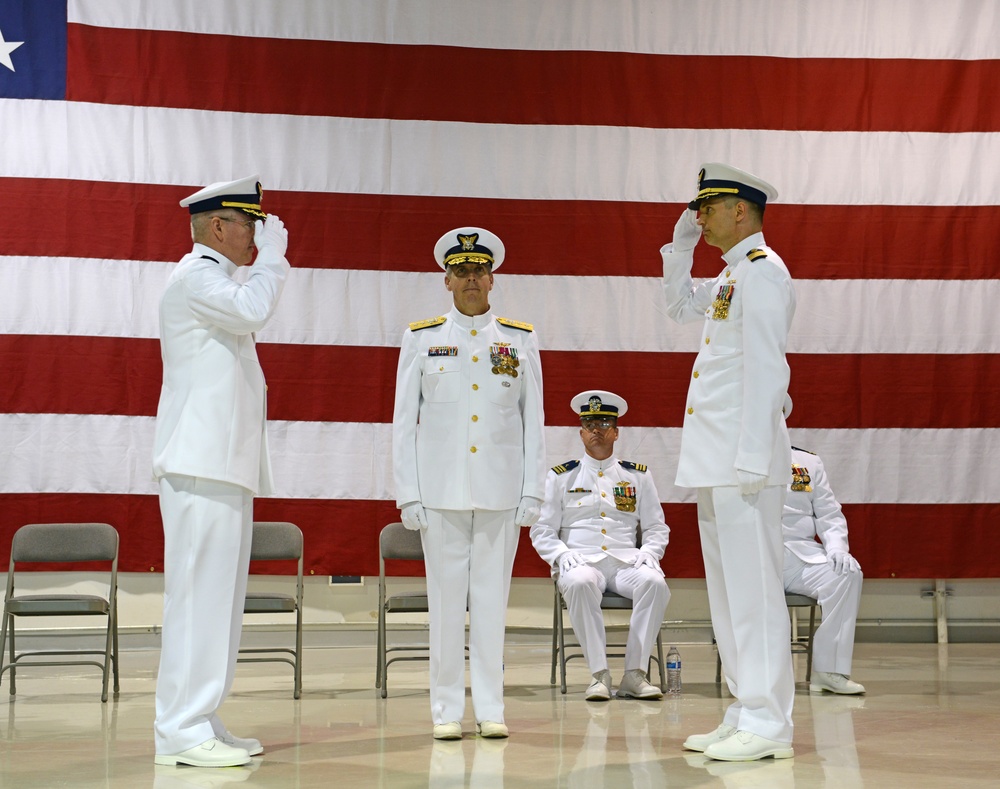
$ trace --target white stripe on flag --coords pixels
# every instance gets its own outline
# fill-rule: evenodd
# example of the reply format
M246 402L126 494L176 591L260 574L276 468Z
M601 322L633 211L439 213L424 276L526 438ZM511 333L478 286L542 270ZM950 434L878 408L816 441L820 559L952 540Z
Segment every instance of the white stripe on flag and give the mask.
M1000 280L797 280L795 284L798 306L788 350L792 353L918 353L959 354L1000 353ZM0 256L0 280L18 285L0 290L0 333L158 338L158 305L171 263L62 258ZM666 316L659 279L640 277L592 277L499 274L491 298L494 313L535 324L544 350L696 352L701 324L676 325ZM439 273L383 272L352 270L293 268L273 320L257 337L262 342L397 347L407 322L444 313L451 307ZM592 302L594 292L601 292L601 311L597 314L579 307ZM378 304L365 296L378 293Z
M820 452L842 503L983 503L1000 501L997 465L992 461L1000 451L1000 429L950 430L801 430L794 431L794 443ZM1 414L0 419L0 454L8 460L0 484L0 493L87 493L156 495L156 487L150 476L154 418L97 415ZM391 468L391 425L382 423L294 422L275 420L268 427L278 498L359 499L390 500L394 498ZM680 439L680 428L623 427L616 456L648 464L662 501L694 501L693 492L673 486ZM548 465L579 457L582 451L577 427L546 427Z
M680 203L691 199L693 171L702 161L735 161L779 186L779 202L830 205L986 205L1000 202L1000 179L982 163L997 160L1000 133L830 132L720 129L714 130L411 121L255 114L28 100L0 99L4 128L32 130L24 134L6 136L0 150L0 172L13 177L195 185L257 172L269 190L564 200L613 200ZM216 154L220 146L228 151L223 163ZM178 155L177 140L185 140L183 155Z
M630 0L626 2L585 2L581 0L507 0L503 2L363 0L165 0L139 3L134 0L69 0L69 21L96 26L213 33L219 35L537 50L598 50L667 54L752 55L793 58L845 57L852 58L998 58L1000 53L996 32L1000 25L996 4L987 0L950 0L944 3L927 0L840 0L752 0L738 4L728 0Z

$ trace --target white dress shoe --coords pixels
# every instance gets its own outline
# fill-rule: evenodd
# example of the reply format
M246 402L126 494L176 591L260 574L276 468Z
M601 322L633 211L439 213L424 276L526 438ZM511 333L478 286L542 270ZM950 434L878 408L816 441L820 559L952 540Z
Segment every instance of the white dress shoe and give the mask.
M768 757L779 759L791 758L795 754L790 744L768 739L744 730L738 730L730 736L705 748L704 755L709 758L724 761L754 761Z
M433 728L433 737L437 740L457 740L462 738L462 728L461 723L457 721L447 723L435 724Z
M735 728L723 723L710 733L702 734L690 735L683 744L683 748L694 751L703 752L711 745L724 740L732 735L736 732Z
M250 756L254 756L262 754L264 749L260 741L253 738L241 738L234 735L227 730L223 735L217 735L218 739L229 746L246 750Z
M589 701L608 701L611 697L611 676L609 670L606 669L593 674L593 680L585 694L585 699Z
M508 728L503 722L489 721L483 721L477 724L477 732L482 738L499 739L510 737Z
M154 764L165 765L173 765L182 764L200 767L228 767L244 765L250 762L250 755L245 749L233 747L215 737L201 744L176 754L156 754L154 758Z
M633 698L647 700L657 700L663 697L662 691L647 680L645 672L639 669L633 669L625 672L618 688L617 694L618 698Z
M866 693L865 687L859 683L852 681L846 675L832 672L822 672L812 671L809 690L813 692L820 692L827 691L838 694L847 695L858 695Z

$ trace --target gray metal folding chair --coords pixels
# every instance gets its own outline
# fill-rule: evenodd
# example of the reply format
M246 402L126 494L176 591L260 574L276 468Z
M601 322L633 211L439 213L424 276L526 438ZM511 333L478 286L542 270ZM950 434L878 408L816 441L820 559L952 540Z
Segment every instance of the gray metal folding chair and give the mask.
M402 523L392 523L382 529L379 539L379 591L376 668L376 688L380 689L382 699L387 697L387 668L391 663L402 660L426 660L429 656L429 647L422 645L387 645L387 613L426 613L428 609L428 599L425 591L403 592L387 595L385 567L385 560L403 560L423 562L423 551L419 532L406 529ZM389 653L409 653L387 658Z
M566 642L563 613L566 607L565 602L558 588L558 584L554 582L553 634L550 684L555 685L558 666L560 677L560 690L564 695L567 691L567 664L571 659L584 657L578 642ZM632 610L633 600L609 591L603 593L600 608L604 610ZM650 658L650 663L656 661L659 671L660 687L662 691L666 692L666 680L662 636L662 631L658 631L656 641L656 654ZM624 657L624 643L607 643L607 657ZM649 665L646 672L652 671Z
M291 522L254 522L250 561L297 560L295 594L247 591L244 609L244 614L264 614L287 613L295 615L295 648L240 648L239 654L255 655L253 657L238 657L238 662L283 662L292 666L294 674L293 697L298 700L301 694L302 676L301 660L302 656L303 606L303 538L301 530Z
M119 691L117 613L117 578L119 534L112 526L102 523L54 523L50 524L28 524L19 528L13 537L0 635L0 681L4 672L10 672L10 696L16 695L16 669L27 666L93 665L103 670L102 703L108 699L109 673L113 673L113 691L117 695ZM15 619L19 617L56 616L76 616L107 616L105 648L101 650L38 650L17 652L15 640ZM83 562L109 563L108 596L61 593L15 595L16 564L40 563L55 565L68 565ZM103 661L72 659L82 655L102 655ZM3 666L9 630L9 664ZM68 658L56 661L36 659L61 655ZM67 567L59 567L59 572L72 571Z
M806 636L801 636L793 629L790 648L793 653L800 653L807 655L806 675L805 679L808 683L811 677L813 646L813 639L816 628L816 609L819 604L816 599L804 595L785 593L786 606L790 609L802 607L808 607L810 611L808 630ZM722 675L722 666L721 655L717 655L717 661L716 684L721 683Z

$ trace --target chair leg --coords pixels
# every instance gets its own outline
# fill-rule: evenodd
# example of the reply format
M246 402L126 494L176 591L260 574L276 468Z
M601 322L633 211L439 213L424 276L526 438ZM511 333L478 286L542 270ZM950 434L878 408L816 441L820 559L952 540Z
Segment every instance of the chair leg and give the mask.
M662 692L666 693L667 689L667 684L664 660L662 633L662 628L657 634L656 642L660 683L660 688Z
M812 661L813 653L813 642L816 625L815 621L816 617L816 606L810 606L810 615L807 650L807 661L806 682L811 682Z
M557 662L559 654L558 647L558 637L557 633L558 621L560 614L560 603L558 594L554 595L552 639L550 685L554 686L556 682Z
M117 605L117 596L114 601L114 618L112 658L113 680L113 693L117 696L120 691L119 658L119 644L118 629L119 621Z
M106 703L108 698L108 687L112 664L112 650L114 623L114 613L113 606L109 609L104 658L102 685L102 694L101 699L102 703Z
M567 663L565 641L564 621L561 608L561 601L558 619L559 657L561 682L560 683L560 689L562 694L567 694L567 681L566 677L567 671Z
M10 684L10 697L16 695L16 663L15 656L16 652L15 641L15 619L12 614L9 619L9 640L10 644L9 653L10 662L9 666Z
M5 608L3 615L2 622L0 622L0 685L2 683L5 654L8 622L9 616Z
M300 600L297 605L296 638L295 654L294 675L293 698L299 700L301 696L302 680L302 658L303 654L302 645L303 636L302 631L302 606Z

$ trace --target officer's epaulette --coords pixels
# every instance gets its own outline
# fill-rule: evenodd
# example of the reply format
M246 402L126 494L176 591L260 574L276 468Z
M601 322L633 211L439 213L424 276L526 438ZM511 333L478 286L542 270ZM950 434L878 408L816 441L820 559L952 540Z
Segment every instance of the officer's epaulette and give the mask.
M644 464L624 460L620 460L619 463L622 467L631 470L642 472L646 472L648 467Z
M816 453L811 451L800 448L794 446L790 447L794 450L804 452L808 454L815 455L816 455Z
M533 325L529 323L514 320L500 317L496 317L497 323L513 328L529 332L533 332Z
M448 319L444 316L439 316L437 317L410 323L409 326L410 330L415 332L423 329L442 324Z
M570 460L558 465L552 467L552 471L558 475L566 472L580 465L580 460Z
M758 248L756 248L749 251L746 256L750 261L755 261L762 258L766 258L767 254L766 252Z

